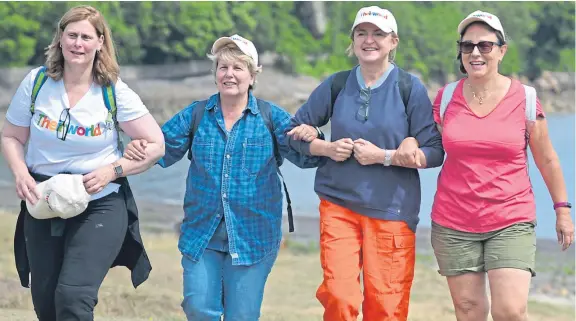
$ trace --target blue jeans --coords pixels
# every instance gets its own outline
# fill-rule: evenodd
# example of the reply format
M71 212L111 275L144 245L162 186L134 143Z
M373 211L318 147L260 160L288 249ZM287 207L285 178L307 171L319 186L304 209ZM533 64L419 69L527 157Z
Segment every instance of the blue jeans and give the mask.
M214 250L207 248L198 263L185 256L182 257L184 298L182 307L189 321L220 321L223 314L226 321L259 321L261 306L265 284L278 253L272 253L261 261L251 266L232 266L231 257L229 253Z

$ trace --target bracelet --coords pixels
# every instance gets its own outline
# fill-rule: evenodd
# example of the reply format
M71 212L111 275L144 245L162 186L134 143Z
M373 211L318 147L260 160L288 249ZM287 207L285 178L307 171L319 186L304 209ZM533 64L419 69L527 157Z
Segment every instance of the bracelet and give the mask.
M563 207L572 208L572 204L569 202L558 202L553 205L554 210L555 210L560 207Z

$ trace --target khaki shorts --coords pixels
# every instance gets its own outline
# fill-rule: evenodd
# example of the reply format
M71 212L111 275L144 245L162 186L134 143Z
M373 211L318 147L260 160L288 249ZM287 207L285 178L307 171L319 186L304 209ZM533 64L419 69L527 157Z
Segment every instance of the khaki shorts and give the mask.
M500 230L484 233L472 233L459 231L444 227L432 222L431 241L439 267L439 273L444 276L454 276L470 272L484 272L492 269L505 268L514 268L528 271L535 277L535 261L536 247L535 224L530 222L516 224Z

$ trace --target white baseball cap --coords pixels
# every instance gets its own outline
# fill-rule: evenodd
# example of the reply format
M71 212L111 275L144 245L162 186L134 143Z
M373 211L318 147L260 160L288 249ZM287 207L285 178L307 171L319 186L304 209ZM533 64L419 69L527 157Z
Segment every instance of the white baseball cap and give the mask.
M381 8L376 6L371 6L369 7L365 7L360 9L357 14L353 25L351 31L358 25L365 22L374 24L376 26L381 30L387 33L392 32L398 34L398 30L396 20L390 11Z
M478 10L469 15L463 20L462 20L458 26L458 34L461 35L463 30L470 24L474 22L479 21L484 22L494 29L501 32L505 42L506 38L503 27L498 17L492 14Z
M249 40L242 37L236 34L229 37L222 37L216 40L213 45L211 52L213 55L219 50L226 45L232 43L236 45L242 52L250 57L254 60L256 66L258 66L258 54L256 48L253 43Z
M65 219L78 215L85 211L90 200L90 196L86 191L83 182L83 175L58 174L43 182L37 184L36 188L40 198L34 206L28 201L26 201L27 209L31 216L37 219L48 219L58 217Z

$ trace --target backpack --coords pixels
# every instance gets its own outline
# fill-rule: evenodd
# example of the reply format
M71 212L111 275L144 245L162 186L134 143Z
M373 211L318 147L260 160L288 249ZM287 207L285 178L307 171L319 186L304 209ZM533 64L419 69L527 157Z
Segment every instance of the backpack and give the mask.
M412 80L410 74L400 68L396 66L398 70L398 82L399 89L405 109L406 111L408 104L409 98L411 93L412 85ZM352 70L347 70L338 72L334 76L331 85L331 106L333 111L334 105L338 95L345 85L348 77Z
M115 92L115 89L113 85L109 85L105 86L102 86L102 94L106 108L107 108L108 112L107 122L109 123L113 122L117 132L118 148L121 152L123 149L123 145L120 132L121 132L118 122L116 118L117 108ZM35 103L40 90L47 80L48 76L46 72L47 68L43 65L36 76L34 80L33 87L31 95L31 100L30 111L32 115L34 115L35 109Z
M523 85L525 91L526 101L525 115L526 119L526 130L525 134L526 140L526 147L528 147L529 138L530 134L530 130L532 126L536 120L537 116L536 99L537 97L535 88L531 87L532 86ZM457 86L460 81L456 81L446 85L442 94L440 108L440 118L442 124L444 116L448 106L452 99L455 90Z
M286 197L289 228L289 233L294 232L293 214L292 212L291 201L285 181L285 180L280 170L280 166L282 165L283 161L279 151L278 144L276 137L274 134L274 125L272 121L271 111L272 107L269 103L261 99L257 99L257 104L265 124L272 137L274 149L274 154L276 162L276 169L278 174L282 179L283 186ZM188 152L188 159L192 159L191 149L194 135L197 130L204 115L204 111L208 100L204 100L197 103L192 112L192 126L189 134L190 148Z

